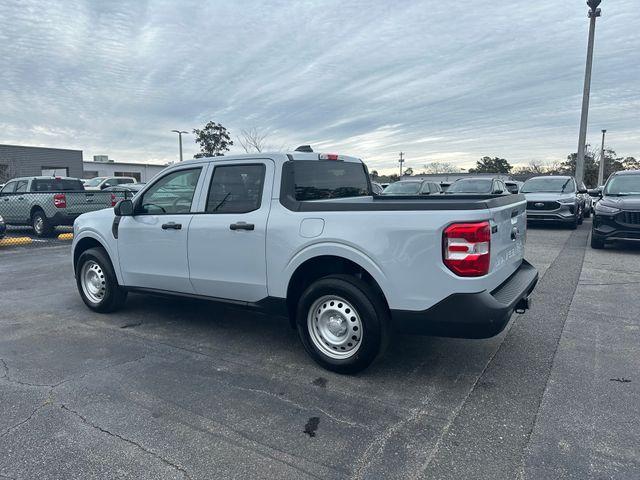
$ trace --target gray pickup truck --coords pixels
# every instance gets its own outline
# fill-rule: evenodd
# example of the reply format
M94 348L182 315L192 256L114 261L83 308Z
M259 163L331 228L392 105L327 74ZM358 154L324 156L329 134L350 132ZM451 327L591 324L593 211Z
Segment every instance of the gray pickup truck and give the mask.
M124 198L124 194L118 195L113 193L95 192L86 192L80 179L61 177L38 176L32 177L15 178L6 183L0 192L0 213L7 225L21 225L32 226L36 236L45 237L52 234L56 226L65 225L73 225L74 220L83 213L113 206L117 200Z

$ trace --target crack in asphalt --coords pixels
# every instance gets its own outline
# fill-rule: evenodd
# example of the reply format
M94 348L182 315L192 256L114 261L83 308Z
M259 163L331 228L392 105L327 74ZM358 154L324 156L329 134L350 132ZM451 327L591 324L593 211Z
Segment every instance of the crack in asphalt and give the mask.
M31 412L27 418L22 420L8 428L0 434L0 438L4 437L16 429L30 421L36 414L40 410L45 407L53 403L50 397L42 404L37 407Z
M163 463L181 473L187 479L191 480L191 477L184 468L159 454L145 447L141 444L135 441L116 433L110 431L94 423L78 412L68 407L64 404L60 404L60 408L74 415L78 418L85 424L99 431L136 447L145 453L150 455L158 459Z

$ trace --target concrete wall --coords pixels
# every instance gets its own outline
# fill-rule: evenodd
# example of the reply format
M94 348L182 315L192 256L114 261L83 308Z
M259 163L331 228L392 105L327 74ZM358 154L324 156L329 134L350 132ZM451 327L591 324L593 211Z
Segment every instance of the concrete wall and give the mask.
M84 178L92 178L98 176L136 176L131 173L138 173L140 181L146 183L158 173L164 169L168 165L158 165L137 163L121 162L105 162L83 161L84 174Z
M68 176L72 177L81 178L83 171L83 154L81 150L75 150L9 145L0 145L0 183L6 182L10 178L28 176L38 176L42 175L43 168L56 168L60 169L67 168Z

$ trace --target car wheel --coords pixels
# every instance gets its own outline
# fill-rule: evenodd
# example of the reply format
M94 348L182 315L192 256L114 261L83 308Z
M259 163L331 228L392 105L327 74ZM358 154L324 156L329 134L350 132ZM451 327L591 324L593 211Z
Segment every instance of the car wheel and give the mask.
M379 297L368 284L358 278L348 275L332 275L321 279L310 285L303 293L298 302L296 317L298 333L307 353L323 368L339 373L355 373L365 369L384 352L388 339L389 320L386 306L380 301Z
M36 210L32 216L32 227L36 236L39 237L47 237L51 235L53 231L53 227L48 221L44 212L40 210Z
M603 249L605 246L605 241L601 239L594 235L592 231L590 243L592 248L595 249Z
M78 290L85 304L91 309L97 312L104 313L113 311L121 307L125 302L127 295L127 291L121 287L118 283L111 263L106 252L101 248L93 248L87 250L80 255L76 267L76 280Z

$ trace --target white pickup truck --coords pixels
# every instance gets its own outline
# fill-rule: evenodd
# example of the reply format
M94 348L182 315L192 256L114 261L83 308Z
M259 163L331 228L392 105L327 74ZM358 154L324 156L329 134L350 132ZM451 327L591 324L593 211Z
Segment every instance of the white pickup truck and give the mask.
M185 161L165 169L131 200L123 200L113 208L81 215L74 223L73 263L79 294L90 309L106 313L122 306L129 291L207 298L288 315L309 355L326 369L347 373L363 370L382 352L391 331L469 338L488 338L504 330L513 312L528 309L528 298L537 281L537 271L523 259L526 223L526 201L522 195L463 195L403 197L373 195L367 167L357 158L332 154L294 152L207 158Z

